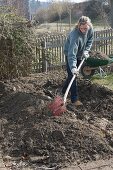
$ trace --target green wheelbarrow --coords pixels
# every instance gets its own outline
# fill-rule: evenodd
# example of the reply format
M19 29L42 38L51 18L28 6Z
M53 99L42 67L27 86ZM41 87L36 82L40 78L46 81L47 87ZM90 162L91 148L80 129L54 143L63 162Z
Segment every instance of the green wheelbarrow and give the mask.
M100 69L101 67L109 65L113 63L113 56L106 58L101 59L103 58L98 58L90 57L86 60L85 61L81 68L81 72L82 76L86 79L90 79L95 73L95 71Z

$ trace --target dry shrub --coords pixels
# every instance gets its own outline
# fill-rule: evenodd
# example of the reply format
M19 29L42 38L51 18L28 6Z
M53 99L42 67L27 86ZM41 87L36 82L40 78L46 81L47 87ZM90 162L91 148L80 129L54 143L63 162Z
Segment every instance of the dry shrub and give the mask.
M8 78L12 78L21 76L25 76L32 72L33 51L32 44L33 36L34 36L32 31L31 28L27 27L28 20L27 22L26 19L16 16L10 9L2 8L0 8L0 79Z

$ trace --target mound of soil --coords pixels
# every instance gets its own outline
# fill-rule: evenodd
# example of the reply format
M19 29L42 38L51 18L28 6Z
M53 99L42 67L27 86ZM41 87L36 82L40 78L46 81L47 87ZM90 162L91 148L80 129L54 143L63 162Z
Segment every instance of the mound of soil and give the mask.
M90 56L91 57L101 59L108 59L109 61L109 57L104 53L99 51L93 51L93 50L89 52Z
M94 84L92 84L89 80L85 80L81 78L78 79L79 93L80 100L83 102L83 106L78 108L74 107L70 102L70 98L68 94L67 105L67 111L60 116L53 116L48 108L48 105L59 92L61 89L64 81L66 77L66 73L63 71L56 71L45 74L35 74L28 77L22 77L17 79L2 81L0 83L0 144L4 160L6 156L12 160L12 166L17 168L16 170L22 167L31 166L33 170L37 167L49 168L54 169L61 169L62 167L69 166L73 164L78 164L82 162L86 162L94 160L104 159L113 156L113 112L112 114L113 106L113 92L104 87Z

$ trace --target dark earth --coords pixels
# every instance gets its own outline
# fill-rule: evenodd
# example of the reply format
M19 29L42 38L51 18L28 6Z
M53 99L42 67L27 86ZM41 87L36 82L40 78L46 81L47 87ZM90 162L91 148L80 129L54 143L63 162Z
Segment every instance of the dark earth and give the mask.
M10 159L10 168L17 170L22 169L22 167L28 167L32 169L52 169L50 170L60 169L85 162L96 160L109 158L113 156L113 91L106 88L93 83L89 80L86 80L81 77L78 78L79 93L79 97L83 104L83 107L76 107L71 104L69 94L67 101L67 111L60 116L53 116L49 110L48 105L61 90L64 81L66 77L66 72L61 70L45 73L33 74L27 77L21 77L16 79L0 81L0 145L3 157L3 159L6 164Z

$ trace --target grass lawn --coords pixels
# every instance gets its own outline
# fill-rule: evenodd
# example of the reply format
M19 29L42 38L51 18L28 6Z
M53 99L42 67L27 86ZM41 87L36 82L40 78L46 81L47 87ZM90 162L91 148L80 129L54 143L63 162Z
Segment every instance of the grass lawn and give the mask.
M50 23L44 23L38 26L36 29L37 32L46 32L51 31L49 32L57 31L61 31L59 32L63 31L61 32L65 31L69 31L71 29L72 30L75 26L75 21L72 20L71 27L70 29L69 19L67 22L64 20L63 19L61 24L58 20L58 22ZM91 22L93 23L94 30L97 31L105 29L108 29L108 26L102 23L105 23L103 22L98 23L94 22L95 23Z
M102 85L112 90L113 90L113 73L111 74L110 74L104 77L100 77L100 75L94 75L91 79L91 81L100 85Z

